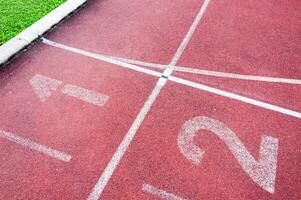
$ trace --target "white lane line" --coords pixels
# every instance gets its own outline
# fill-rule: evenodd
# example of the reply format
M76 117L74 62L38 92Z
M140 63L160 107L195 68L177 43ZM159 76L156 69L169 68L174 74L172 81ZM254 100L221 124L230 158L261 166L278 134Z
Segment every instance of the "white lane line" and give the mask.
M248 75L233 73L221 72L208 70L204 70L193 68L184 67L178 66L174 66L174 71L203 75L210 76L227 78L236 79L246 80L257 81L269 82L276 83L298 84L301 84L301 80L297 79L280 78L276 77L258 76L252 75ZM115 59L131 64L154 68L165 69L169 66L167 65L159 64L141 61L137 60L121 58L117 57L110 57L114 59Z
M244 102L250 104L267 109L275 111L280 113L299 118L301 118L301 113L299 112L277 106L271 104L256 100L246 97L229 92L228 92L218 89L201 84L190 81L172 76L170 76L169 79L171 81L182 84L188 86L205 91L219 95L226 97Z
M295 111L270 104L239 95L228 92L197 83L180 78L174 76L170 76L169 80L202 90L234 99L247 103L271 110L295 117L300 118L301 114L300 112ZM174 71L192 72L197 72L204 75L209 75L213 76L213 75L226 77L231 78L236 78L249 80L253 80L273 82L286 83L297 84L301 84L301 80L293 79L278 78L253 76L236 74L216 72L212 71L201 70L183 67L174 66ZM133 64L136 64L148 67L158 68L163 69L169 67L166 65L164 65L146 62L136 60L113 57L116 59L121 60L125 62L129 62Z
M300 115L301 113L299 112L287 109L281 107L266 103L246 97L221 90L217 89L201 84L200 84L180 78L178 78L174 76L173 76L169 78L169 79L175 82L177 82L188 86L207 91L208 92L224 96L254 105L281 113L299 118L301 118ZM155 71L149 70L147 70L153 73L147 73L147 74L155 76L161 75L162 74ZM122 66L126 64L128 64L121 61L119 61L121 63L113 63L119 66ZM144 69L144 68L133 65L131 66L133 66ZM168 71L164 71L164 74L170 75L170 72L169 74L165 73ZM135 71L137 69L131 68ZM119 64L124 63L121 65ZM105 61L108 62L110 61ZM165 65L160 65L163 66ZM164 68L167 69L169 68Z
M54 91L62 84L62 81L57 80L41 75L42 74L37 74L32 79L31 78L29 82L37 96L39 97L40 101L44 102L47 98L51 96Z
M127 63L136 65L140 65L141 66L154 68L165 69L169 66L167 65L159 64L147 62L141 61L140 60L128 59L119 57L111 56L107 56L109 57L113 59L114 59Z
M23 138L12 133L0 130L0 137L16 143L23 146L33 150L35 150L39 152L62 161L68 162L71 160L72 156L70 155L56 150L45 146L34 142L28 139L24 138Z
M160 199L173 200L186 200L183 198L178 196L171 193L165 191L161 189L159 189L149 184L143 184L142 190L145 192L149 193L153 195L162 198Z
M140 126L155 100L163 87L166 83L168 79L162 77L160 72L160 78L157 82L155 87L142 108L136 118L132 125L120 144L103 172L101 176L94 187L87 200L96 200L99 198L108 182L120 161L137 132ZM206 8L210 0L205 0L205 1L200 10L197 16L198 20L194 20L193 24L194 28L190 28L188 34L184 37L185 42L182 42L171 62L169 68L164 70L163 75L168 76L172 73L173 65L175 65L178 59L179 59L194 31L204 12L204 7ZM124 65L124 62L119 61L114 64L120 64ZM132 69L136 70L138 67L132 64ZM110 58L107 62L113 60L115 63L115 60ZM108 58L105 55L104 58ZM152 75L154 73L148 73ZM152 72L154 71L148 70Z
M105 105L105 104L109 98L108 96L98 93L94 91L90 90L84 88L69 84L67 84L61 89L62 93L66 94L73 97L80 99L84 101L101 107L101 106Z
M301 80L295 79L282 78L272 77L261 76L247 75L232 73L221 72L215 71L204 70L189 68L176 66L175 69L175 71L190 73L198 74L203 75L211 76L228 78L237 79L247 80L258 81L270 82L279 83L297 84L301 84Z
M187 45L191 38L198 25L204 14L207 8L210 1L211 0L205 0L197 15L192 24L189 30L184 38L182 42L169 65L174 66L175 66L182 54L187 46Z
M134 70L140 72L141 72L158 77L162 76L161 75L161 74L162 73L147 69L137 66L123 62L119 61L120 60L113 59L109 57L98 54L92 53L87 51L61 44L54 42L44 38L42 38L42 42L45 44L62 49L75 53L76 53L89 57L103 61L109 63L120 66L125 68Z
M166 83L167 79L160 78L157 83L155 87L150 95L133 123L115 152L110 161L104 170L101 176L94 187L87 200L97 200L100 196L103 191L109 180L126 151L128 147L132 141L145 117L156 99L162 88Z

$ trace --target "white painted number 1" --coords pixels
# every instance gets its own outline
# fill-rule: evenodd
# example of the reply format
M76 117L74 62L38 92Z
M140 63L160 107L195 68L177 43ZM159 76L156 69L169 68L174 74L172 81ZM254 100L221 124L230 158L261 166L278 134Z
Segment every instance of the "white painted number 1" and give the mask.
M195 165L199 165L201 161L202 157L205 152L194 144L193 140L195 135L201 130L207 130L217 135L225 143L241 166L245 172L249 175L252 180L262 188L268 192L273 193L275 188L276 171L277 163L278 139L267 135L262 136L260 148L260 153L258 161L253 157L233 131L220 121L216 120L206 117L202 116L198 116L189 120L185 122L182 128L178 137L178 145L181 152L185 157Z

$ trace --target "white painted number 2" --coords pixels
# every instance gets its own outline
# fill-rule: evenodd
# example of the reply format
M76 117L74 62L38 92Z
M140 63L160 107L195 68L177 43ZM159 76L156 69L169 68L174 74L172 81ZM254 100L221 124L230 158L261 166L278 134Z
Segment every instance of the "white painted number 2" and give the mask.
M187 159L196 165L199 165L205 152L194 144L194 136L201 130L206 130L211 132L217 135L227 146L245 172L249 175L252 180L262 188L270 193L274 193L275 185L276 173L277 161L278 143L278 139L273 137L264 135L261 139L260 149L260 153L258 161L253 157L240 140L233 131L220 121L206 117L202 116L198 116L191 119L185 122L182 128L178 137L178 146L181 152L185 157Z

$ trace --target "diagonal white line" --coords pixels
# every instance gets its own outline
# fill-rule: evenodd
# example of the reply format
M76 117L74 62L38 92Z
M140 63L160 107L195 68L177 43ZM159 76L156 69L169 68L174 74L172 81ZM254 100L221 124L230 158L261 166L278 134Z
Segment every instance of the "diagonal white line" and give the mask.
M227 97L241 101L264 108L292 116L299 118L301 113L293 110L283 108L279 106L274 105L260 101L256 100L229 92L228 92L218 89L213 88L213 90L207 88L211 88L211 87L183 79L172 76L173 77L169 77L169 79L175 82L179 83L192 87L200 89L201 88L207 91L208 92L213 93ZM166 70L168 65L164 65L149 63L141 61L135 61L134 59L135 64L138 64L150 67L160 66L158 67L163 69L163 66ZM116 63L117 62L105 61L120 66L120 62L122 63L122 67L126 64L122 62L128 62L128 61L132 62L133 60L121 58L123 59L121 59L115 57L110 59L114 60L116 59L120 61ZM147 73L147 74L155 76L161 75L161 74L155 71L149 70L147 71L152 73ZM136 66L132 64L131 65L131 66L135 66L135 67L144 69L144 68ZM79 53L84 50L79 50L75 53ZM57 43L55 44L62 46L66 46ZM180 67L175 67L174 70L178 69ZM133 67L132 70L136 70L137 69ZM91 54L85 54L88 56ZM70 48L66 49L67 50ZM140 72L142 71L141 69Z
M144 105L134 121L132 125L128 131L112 157L109 163L108 163L101 176L94 187L87 200L97 200L100 196L112 175L120 161L137 132L141 124L146 116L152 105L156 99L162 88L165 84L167 80L167 79L160 78Z
M158 80L155 87L150 95L136 118L131 127L118 147L116 151L97 182L89 196L87 200L96 200L99 198L108 182L120 161L137 132L141 124L146 116L161 90L166 83L168 79L162 77ZM194 28L190 28L188 32L172 60L170 64L170 67L164 70L163 75L169 76L172 72L173 68L171 67L176 64L177 60L179 59L194 31L204 12L208 5L209 0L205 0L197 16L197 20L194 20L193 24ZM130 68L134 69L137 67L133 64ZM152 72L148 74L153 74ZM119 61L117 62L124 63ZM161 72L160 75L161 76Z
M170 200L185 200L185 199L169 192L167 192L161 189L159 189L149 184L143 184L142 190L145 192L147 192L157 197L159 197L163 199Z
M42 38L42 42L47 45L62 49L66 50L70 52L77 53L83 55L109 63L117 65L125 68L134 70L140 72L158 77L160 77L162 73L147 69L120 61L100 54L93 53L83 50L65 45L54 42L44 38Z
M161 69L165 69L169 66L167 65L159 64L147 62L141 61L140 60L128 59L119 57L111 56L107 56L109 57L113 59L114 59L124 62L131 64L138 65L146 67L148 67Z
M136 134L140 126L158 95L168 79L174 82L182 84L216 94L251 104L295 117L301 118L301 113L276 106L249 98L207 86L183 79L172 76L170 76L175 67L176 64L188 43L189 39L192 35L197 26L196 19L193 23L194 27L190 28L188 33L181 44L169 65L156 65L157 68L165 69L163 73L165 77L161 77L134 121L132 125L104 170L93 189L88 198L88 200L96 200L99 198L116 168L126 151ZM160 77L162 74L158 72L140 67L133 64L143 64L142 60L132 64L126 62L130 59L116 59L116 58L92 53L82 50L70 47L47 40L43 38L43 42L48 45L63 49L97 59L123 67L148 74L153 76ZM200 21L207 7L210 0L205 0L200 11L197 16Z
M210 0L205 0L197 15L188 31L178 49L169 65L171 66L175 66L182 54L187 46L187 45L191 38L198 25L204 14L209 4Z
M269 82L276 83L298 84L300 84L301 86L301 80L297 79L280 78L276 77L259 76L251 75L247 75L234 73L218 72L219 71L204 70L193 68L183 67L179 66L175 66L173 71L183 72L202 75L218 77L246 80L257 81ZM131 64L154 68L163 69L167 69L168 65L159 64L130 59L121 58L117 57L110 57L114 59L115 59Z
M301 80L299 79L294 79L284 78L274 77L262 76L248 75L233 73L222 72L207 70L178 66L174 66L174 71L203 75L210 76L237 79L255 81L269 82L276 83L298 84L300 84L301 86ZM98 54L112 59L121 61L130 64L153 68L164 69L168 68L168 65L154 63L137 60L118 57L105 55L101 54Z
M299 112L277 106L271 104L256 100L246 97L229 92L228 92L218 89L201 84L190 81L180 78L172 76L170 76L168 80L178 83L195 88L212 93L222 96L226 97L240 101L250 104L267 109L275 111L280 113L299 118L301 118L301 113Z
M247 75L232 73L220 72L216 71L204 70L189 68L176 66L175 69L175 71L190 73L198 74L203 75L211 76L228 78L246 80L258 81L269 82L278 83L297 84L301 84L301 80L297 79L280 78L274 77L261 76Z
M169 79L175 82L183 84L192 87L200 89L201 88L206 91L212 93L227 97L241 101L271 110L295 117L300 118L301 113L296 111L287 109L267 103L239 95L221 90L213 88L213 90L207 88L211 88L211 87L183 79L172 76L173 77L169 77ZM126 59L121 59L117 58L118 61L119 62L104 61L124 67L126 63L123 62L129 61L133 61L134 60ZM147 70L149 75L158 76L162 74L160 73L155 71L149 70ZM148 63L148 66L165 66L165 69L168 69L168 65L162 65L158 64ZM134 67L129 68L137 71L136 68L140 68L145 69L132 64L130 65ZM135 62L135 64L140 64L145 66L146 62L140 61ZM59 47L56 45L62 46L66 46L61 44L56 43L55 47ZM84 50L79 50L75 53L80 53ZM89 56L94 53L90 53L85 55ZM179 68L180 67L174 67L175 70ZM115 60L116 58L112 58L110 59ZM64 50L69 50L69 48L68 48ZM139 70L140 72L143 70Z
M49 156L63 161L68 162L71 160L72 156L67 154L45 146L34 142L28 139L24 138L23 138L12 133L0 130L0 137L4 138L8 140L16 143L28 148L39 152L45 154Z

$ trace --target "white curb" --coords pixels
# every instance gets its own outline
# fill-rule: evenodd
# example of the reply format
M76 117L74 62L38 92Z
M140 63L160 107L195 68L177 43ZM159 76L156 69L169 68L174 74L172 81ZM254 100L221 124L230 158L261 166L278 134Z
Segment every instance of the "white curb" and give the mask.
M58 23L64 18L74 11L89 0L67 0L67 1L36 22L32 25L16 36L7 42L0 46L0 65L6 62L13 56L25 47L42 35L52 27Z

